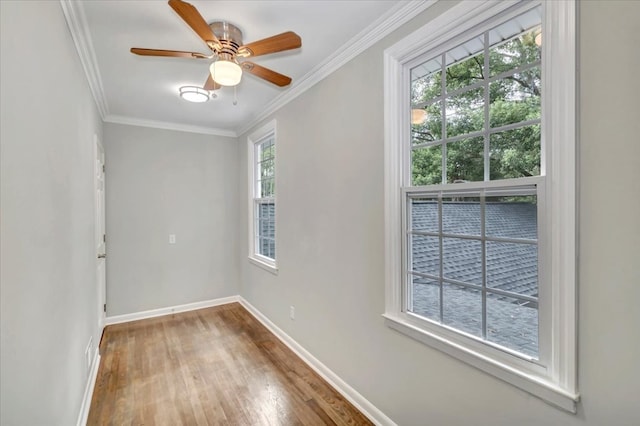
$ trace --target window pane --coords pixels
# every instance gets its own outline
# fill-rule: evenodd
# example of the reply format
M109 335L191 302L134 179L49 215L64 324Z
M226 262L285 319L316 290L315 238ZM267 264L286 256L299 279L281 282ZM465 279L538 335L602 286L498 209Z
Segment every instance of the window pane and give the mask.
M438 184L442 182L442 147L438 145L424 148L419 148L412 150L412 185L417 186L423 185Z
M274 174L274 160L272 159L265 159L267 160L263 160L260 164L260 176L261 178L272 177Z
M425 62L411 70L411 100L412 104L418 104L426 102L440 95L441 93L441 55L439 57Z
M411 229L414 230L432 232L439 232L439 224L438 199L421 198L419 199L413 198L410 200L411 204Z
M271 145L266 144L268 143L264 143L260 145L259 150L259 161L263 161L272 158Z
M536 44L536 36L542 31L539 25L530 30L520 34L508 40L493 45L490 49L490 76L494 76L515 69L524 65L533 63L541 60L541 47ZM504 27L518 25L515 21L521 17L519 17L502 25ZM496 34L498 29L494 29L490 34ZM540 23L539 16L538 19L530 22Z
M439 322L440 322L440 289L437 281L435 281L412 275L408 275L411 283L410 287L412 292L411 299L412 303L409 307L409 311L433 320Z
M417 235L410 235L412 255L412 270L415 271L436 276L436 277L440 275L440 253L439 238L437 237Z
M414 123L414 117L412 116L412 144L415 145L436 141L442 139L442 101L438 101L419 109L424 111L423 115L419 118L424 119L423 123L417 122ZM412 115L414 114L413 109L412 110Z
M474 197L455 197L453 198L444 198L442 207L443 221L443 232L452 234L480 236L481 231L480 208L479 199Z
M445 99L446 111L446 123L447 137L452 137L469 133L483 130L484 126L484 88L479 87Z
M493 294L488 294L486 303L487 315L487 340L508 348L536 358L538 358L538 310L535 305L528 302L512 298L500 296Z
M534 195L530 196L496 197L486 197L485 215L486 225L485 231L487 236L511 238L520 238L524 239L537 240L537 197Z
M490 135L490 176L491 180L523 177L540 175L540 125L536 124L498 133Z
M257 230L259 238L259 244L258 249L260 254L275 259L275 204L271 203L260 203L257 208L258 224Z
M537 297L538 293L538 284L537 245L526 244L509 243L486 241L487 271L487 287L495 288L523 295Z
M483 77L484 56L482 53L484 48L483 41L483 36L479 36L447 52L446 57L447 64L446 77L446 89L448 93L455 90L468 86L477 82L482 81Z
M443 286L443 324L453 327L457 329L479 337L482 335L482 310L481 293L477 290L445 283Z
M274 239L270 239L269 241L270 251L270 257L273 259L277 258L276 257L275 245L275 241Z
M481 285L482 283L482 248L481 241L471 240L456 238L443 238L443 277L460 281Z
M446 144L447 168L447 183L457 183L463 181L480 181L484 180L484 137L477 137L475 138L464 139Z
M541 99L540 95L541 83L541 74L540 67L535 67L513 75L496 81L490 84L490 127L494 128L529 120L541 119Z
M261 181L261 197L273 197L273 196L275 192L275 182L273 178L267 178Z

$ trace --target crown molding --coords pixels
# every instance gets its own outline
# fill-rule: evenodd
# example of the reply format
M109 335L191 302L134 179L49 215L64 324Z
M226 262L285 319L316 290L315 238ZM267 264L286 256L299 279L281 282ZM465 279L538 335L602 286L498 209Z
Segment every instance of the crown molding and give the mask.
M228 137L237 137L236 132L229 130L219 129L200 126L188 125L176 123L135 118L126 116L114 115L107 115L102 121L109 123L121 124L161 129L193 133L212 135Z
M347 47L338 54L331 57L314 68L301 78L297 80L290 89L278 96L264 108L260 114L236 130L237 135L244 134L257 124L328 76L380 40L420 13L434 4L438 0L412 0L399 3L372 23L346 43Z
M109 114L109 110L105 95L101 77L91 37L83 7L80 2L69 0L59 0L69 29L82 65L93 97L100 115L103 120Z

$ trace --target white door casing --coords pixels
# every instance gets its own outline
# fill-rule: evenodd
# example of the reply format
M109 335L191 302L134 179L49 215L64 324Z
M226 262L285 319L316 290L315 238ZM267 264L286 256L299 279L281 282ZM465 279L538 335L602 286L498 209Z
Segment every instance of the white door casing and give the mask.
M97 135L94 135L94 149L95 153L94 160L95 204L95 215L96 269L98 300L98 316L101 329L104 326L106 314L106 237L105 204L105 156L104 149Z

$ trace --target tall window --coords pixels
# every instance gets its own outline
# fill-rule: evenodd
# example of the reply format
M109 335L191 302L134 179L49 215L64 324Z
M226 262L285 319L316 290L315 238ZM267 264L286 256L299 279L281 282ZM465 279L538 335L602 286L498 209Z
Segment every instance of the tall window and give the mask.
M385 52L386 156L387 307L385 315L391 327L474 365L572 412L575 408L575 297L575 214L574 67L575 55L573 28L566 29L574 17L573 2L502 4L463 2Z
M259 130L249 137L250 180L251 184L250 227L250 251L249 258L260 266L264 266L275 270L276 264L276 195L275 176L276 148L275 121Z
M410 82L412 121L411 144L411 189L406 190L407 209L406 232L407 237L406 278L407 311L488 343L514 351L524 356L538 359L538 254L537 203L540 184L541 122L541 38L541 5L475 35L458 45L419 63L411 69ZM465 183L481 182L471 187Z

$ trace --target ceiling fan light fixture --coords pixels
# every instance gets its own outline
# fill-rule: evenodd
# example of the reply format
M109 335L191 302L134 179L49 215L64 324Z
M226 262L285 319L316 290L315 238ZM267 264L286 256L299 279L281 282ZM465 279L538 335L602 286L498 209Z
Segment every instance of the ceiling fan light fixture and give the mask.
M194 86L183 86L179 88L179 93L181 98L188 101L198 103L206 102L211 98L208 91L202 88Z
M235 61L225 60L217 60L210 65L210 72L215 82L222 86L234 86L240 83L242 75L242 69Z

